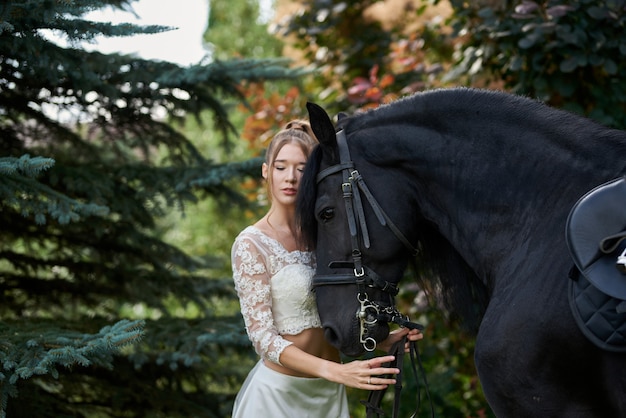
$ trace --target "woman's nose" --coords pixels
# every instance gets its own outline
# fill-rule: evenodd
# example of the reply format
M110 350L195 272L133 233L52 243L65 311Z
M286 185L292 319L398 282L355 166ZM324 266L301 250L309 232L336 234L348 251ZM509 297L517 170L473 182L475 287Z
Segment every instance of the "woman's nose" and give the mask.
M297 180L297 170L295 169L291 169L289 170L289 174L287 177L287 181L290 182L295 183Z

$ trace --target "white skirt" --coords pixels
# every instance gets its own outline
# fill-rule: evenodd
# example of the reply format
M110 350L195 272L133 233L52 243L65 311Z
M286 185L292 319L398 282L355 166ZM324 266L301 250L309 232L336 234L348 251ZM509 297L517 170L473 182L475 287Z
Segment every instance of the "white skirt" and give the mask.
M305 378L286 375L270 369L260 360L248 375L235 399L232 418L349 418L349 414L345 386L320 378Z

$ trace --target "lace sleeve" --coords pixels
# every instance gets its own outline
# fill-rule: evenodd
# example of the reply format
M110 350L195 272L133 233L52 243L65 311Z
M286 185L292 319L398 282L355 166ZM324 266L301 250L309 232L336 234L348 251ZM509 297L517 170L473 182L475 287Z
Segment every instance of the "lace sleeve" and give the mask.
M239 237L235 241L231 253L233 276L247 333L256 351L262 357L280 365L279 357L283 350L292 343L286 340L279 334L274 322L272 311L272 299L270 283L269 261L262 251L250 237Z

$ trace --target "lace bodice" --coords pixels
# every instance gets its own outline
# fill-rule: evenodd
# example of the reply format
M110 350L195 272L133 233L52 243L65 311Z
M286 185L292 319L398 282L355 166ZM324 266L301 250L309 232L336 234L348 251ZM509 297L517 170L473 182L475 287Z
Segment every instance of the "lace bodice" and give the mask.
M243 230L234 242L231 255L234 282L239 299L247 333L257 353L263 358L279 364L280 353L292 343L284 339L282 335L295 335L309 328L321 327L311 283L314 272L314 256L312 252L296 251L289 252L278 241L271 238L255 227L251 226Z

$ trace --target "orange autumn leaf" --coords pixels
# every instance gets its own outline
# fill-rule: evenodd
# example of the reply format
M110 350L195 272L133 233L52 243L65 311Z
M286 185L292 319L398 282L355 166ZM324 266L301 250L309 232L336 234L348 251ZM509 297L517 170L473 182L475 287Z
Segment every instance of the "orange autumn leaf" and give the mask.
M380 89L384 89L391 86L395 80L394 76L390 74L384 74L379 83Z

